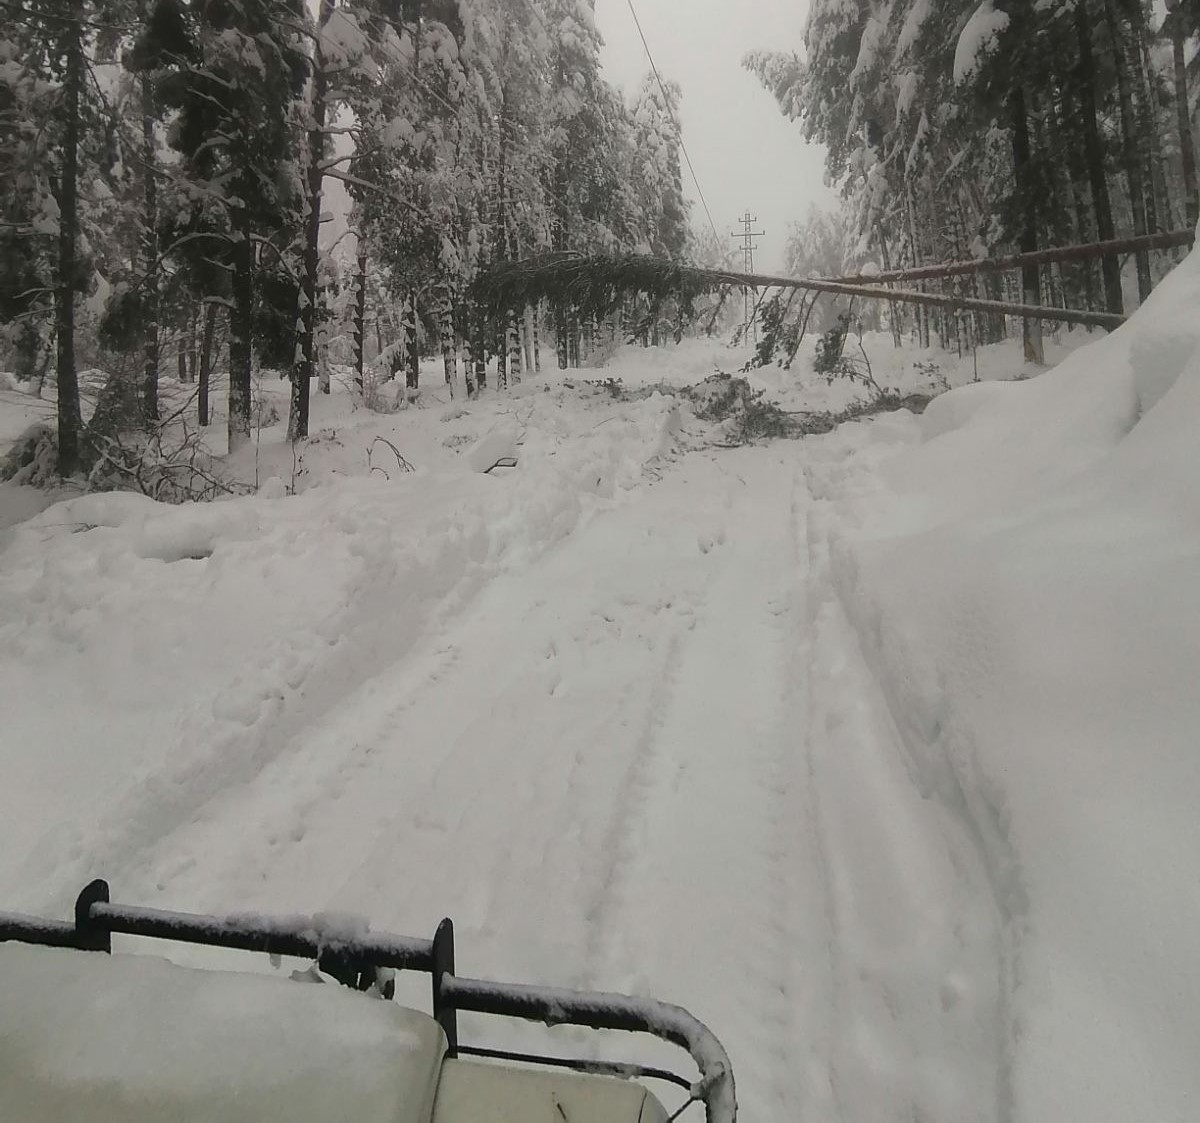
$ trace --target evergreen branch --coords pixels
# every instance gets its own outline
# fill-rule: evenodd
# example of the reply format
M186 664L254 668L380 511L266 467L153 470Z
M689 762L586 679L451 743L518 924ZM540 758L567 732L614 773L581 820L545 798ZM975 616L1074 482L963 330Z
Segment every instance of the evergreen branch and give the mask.
M28 18L23 22L19 20L14 21L26 27L39 27L42 21L52 20L62 24L72 24L94 30L108 30L128 33L137 30L140 25L136 23L124 24L113 24L72 15L57 13L52 14L35 12L5 0L0 0L0 10L11 16L24 16Z
M277 259L291 278L293 280L299 282L299 277L292 265L283 254L285 253L268 238L261 235L251 233L251 242L268 247L275 253Z

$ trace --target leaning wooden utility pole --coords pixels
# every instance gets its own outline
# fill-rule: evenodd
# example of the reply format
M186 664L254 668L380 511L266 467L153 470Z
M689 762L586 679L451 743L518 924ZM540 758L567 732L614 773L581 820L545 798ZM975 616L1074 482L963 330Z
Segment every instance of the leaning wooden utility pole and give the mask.
M947 263L868 274L859 274L833 279L842 284L871 285L887 282L923 280L986 273L996 273L1019 270L1028 265L1038 266L1056 263L1083 261L1099 257L1116 259L1120 255L1143 251L1191 247L1195 240L1195 228L1184 229L1097 242L1061 248L1053 248L999 257Z
M1097 326L1113 329L1126 322L1123 315L1049 306L1024 304L906 290L896 290L870 285L793 278L756 274L750 275L702 269L688 270L692 275L717 287L723 284L761 288L791 288L857 297L878 299L936 307L955 308L1013 316L1038 322L1063 322Z
M654 300L686 299L725 288L748 289L790 289L990 313L1041 322L1076 323L1114 329L1125 322L1124 315L1048 305L1017 303L957 295L887 288L877 284L791 277L703 268L668 259L636 254L613 255L549 254L519 261L498 262L477 277L471 287L471 295L481 308L497 314L521 301L551 298L602 314L633 294L650 295ZM1076 254L1082 247L1051 251L1055 257ZM1017 268L1029 268L1032 255L1024 255Z

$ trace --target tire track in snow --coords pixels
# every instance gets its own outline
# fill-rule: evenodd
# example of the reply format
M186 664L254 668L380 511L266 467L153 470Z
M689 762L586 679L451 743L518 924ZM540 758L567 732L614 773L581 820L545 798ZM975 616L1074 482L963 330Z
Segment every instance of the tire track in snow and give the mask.
M309 911L325 906L368 914L377 927L422 934L448 913L458 924L462 967L480 975L645 992L686 1005L711 1024L733 1054L745 1116L941 1121L993 1118L996 1044L987 986L993 917L982 908L974 851L910 783L885 706L829 583L823 537L809 517L810 501L790 446L687 459L627 505L600 517L522 573L503 574L462 614L325 713L287 754L207 806L207 817L157 842L130 871L131 896L169 907ZM542 1031L492 1026L483 1036L517 1045Z
M669 704L676 687L681 654L685 641L678 630L668 640L664 657L656 672L654 684L648 696L648 704L634 748L618 787L602 845L596 855L599 871L585 916L587 925L584 961L586 973L580 984L590 989L610 985L594 972L601 960L606 936L606 919L611 911L613 894L633 856L631 852L630 825L643 810L649 797L649 772L665 710Z
M797 955L816 941L797 932L812 878L798 850L800 833L795 822L798 735L791 726L802 700L790 679L803 579L795 532L802 515L793 457L749 449L726 459L741 476L731 495L736 502L725 544L713 554L714 580L695 629L681 651L664 714L650 727L655 743L646 753L646 794L634 811L627 834L628 861L619 870L606 914L603 965L595 972L624 989L683 1003L715 1029L730 1050L739 1082L739 1100L748 1119L796 1113L806 1095L794 1056L799 1030ZM663 1062L679 1061L664 1051Z
M247 788L232 795L209 822L183 830L155 860L148 884L166 886L162 903L180 907L312 909L326 903L370 915L377 925L424 932L444 913L454 914L479 970L491 959L495 973L571 984L583 981L579 950L587 943L587 913L610 856L612 809L636 757L638 716L655 709L654 693L708 577L696 540L711 532L715 514L705 506L681 518L677 491L653 487L628 506L602 516L526 573L501 577L448 632L375 680L375 701L353 699L307 736L307 743ZM226 833L239 841L234 851L221 839ZM196 854L200 864L179 869Z
M802 1118L841 1119L831 1078L832 1021L834 1005L835 918L830 890L830 871L818 811L817 779L813 770L810 750L812 733L814 576L809 542L812 501L804 471L796 471L791 508L791 547L803 580L798 585L787 623L798 633L788 665L788 680L795 692L787 723L795 735L779 739L785 756L784 768L791 770L796 796L789 807L780 806L782 829L788 837L792 879L788 883L792 914L790 931L795 934L796 943L787 949L792 962L792 1000L796 1009L796 1030L792 1040L793 1056L800 1074Z
M681 670L698 628L708 614L718 573L717 556L711 558L714 548L724 547L728 540L728 520L736 497L726 475L723 484L720 521L716 530L709 529L697 539L689 526L681 533L677 527L664 528L666 534L679 536L679 551L685 556L698 547L709 563L702 566L705 580L686 621L669 635L664 655L651 688L632 755L622 777L599 853L601 870L587 914L587 938L584 957L587 973L581 983L589 987L611 987L597 971L603 968L605 941L610 937L608 921L614 905L614 899L629 867L636 861L634 825L649 812L654 791L653 778L661 749L663 729L678 690Z
M807 750L815 801L814 814L827 873L833 983L828 1076L841 1119L918 1119L938 1123L1005 1119L1000 1025L999 919L976 844L959 817L922 790L883 690L868 668L857 634L833 587L822 508L810 519L812 663L810 669L811 710Z

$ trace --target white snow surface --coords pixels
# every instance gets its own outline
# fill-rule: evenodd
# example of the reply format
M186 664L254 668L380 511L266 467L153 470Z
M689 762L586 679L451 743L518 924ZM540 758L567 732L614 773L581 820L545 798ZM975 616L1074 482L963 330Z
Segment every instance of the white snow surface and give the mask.
M186 910L355 913L378 929L428 936L443 914L455 917L463 975L654 996L687 1007L715 1031L734 1061L742 1118L1011 1123L1193 1120L1200 1097L1200 896L1196 893L1200 792L1200 472L1194 446L1200 415L1200 261L1190 256L1112 337L1064 337L1057 368L1034 375L1002 347L960 359L864 339L877 378L906 390L952 385L920 418L904 410L799 441L717 450L673 389L745 360L711 343L619 352L604 370L532 378L514 393L378 417L317 396L313 439L295 463L278 429L233 460L246 479L277 480L251 496L174 509L124 495L76 497L8 527L0 547L0 907L63 917L89 877L107 876L117 901ZM501 1046L543 1048L678 1064L670 1048L465 1018L463 1038ZM855 390L817 379L801 365L753 373L752 384L791 409L842 409ZM520 451L517 468L483 475L469 452L497 433ZM171 947L177 962L272 970L253 957ZM632 400L583 383L585 376L647 389ZM400 974L400 995L423 1005L429 981ZM381 433L418 467L405 473L373 438Z
M999 36L1010 24L1008 12L996 10L991 0L982 0L965 24L957 40L953 68L954 83L960 84L968 80L976 74L984 57L995 48Z
M1200 1096L1200 1072L1191 1060L1200 1046L1200 969L1193 948L1200 921L1197 886L1200 704L1200 473L1194 447L1200 408L1200 330L1192 310L1200 293L1200 261L1193 255L1166 280L1136 317L1109 339L1077 352L1049 374L1025 384L968 386L933 402L920 424L875 428L876 449L864 451L854 433L830 439L809 477L825 505L835 585L894 718L903 764L917 790L970 831L983 866L999 942L1002 1055L997 1069L999 1105L1012 1119L1193 1119ZM918 446L893 457L887 448Z

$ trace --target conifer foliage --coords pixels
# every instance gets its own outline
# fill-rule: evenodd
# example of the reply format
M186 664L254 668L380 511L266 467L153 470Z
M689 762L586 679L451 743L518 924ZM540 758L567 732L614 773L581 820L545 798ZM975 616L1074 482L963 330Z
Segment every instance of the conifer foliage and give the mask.
M1193 7L1172 3L1160 28L1156 8L1145 0L876 0L857 5L837 0L812 0L802 52L755 52L744 61L776 98L782 112L801 121L807 136L828 146L827 176L843 190L849 222L846 250L849 262L874 261L886 269L1167 231L1195 221L1197 194L1187 65L1198 29ZM1122 263L1116 256L1077 265L1026 270L1006 294L973 281L970 296L1016 298L1027 304L1055 303L1120 313L1131 300L1144 300L1167 261L1141 253L1122 284ZM958 328L943 316L934 326L945 338ZM982 318L977 327L983 339L997 328ZM1027 354L1038 357L1039 339L1026 338ZM927 339L932 325L924 317L914 326Z
M136 408L120 423L160 424L160 380L167 375L196 384L197 420L207 426L215 408L227 418L229 449L247 442L255 428L254 379L271 375L291 379L290 438L307 436L312 382L328 365L330 340L349 340L337 357L369 398L370 384L396 377L415 390L422 356L439 355L452 393L475 393L492 377L500 388L538 371L549 339L562 365L578 363L604 332L621 326L561 299L498 307L477 300L471 283L484 269L537 254L646 251L682 258L691 237L680 175L679 89L650 78L628 98L603 80L592 0L0 0L0 360L24 380L56 384L60 471L88 470L99 440L80 402L79 369L99 368ZM324 233L331 217L349 230L336 241Z

